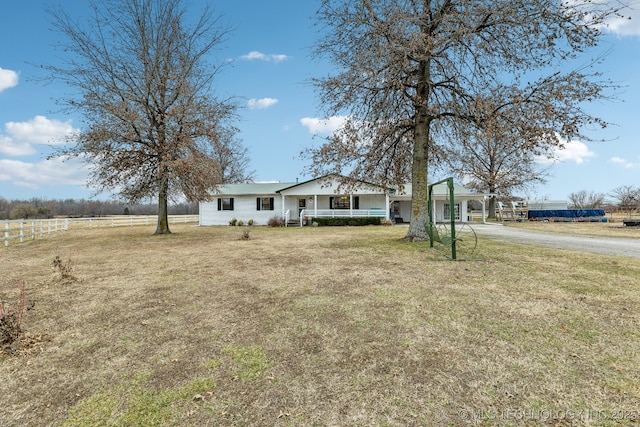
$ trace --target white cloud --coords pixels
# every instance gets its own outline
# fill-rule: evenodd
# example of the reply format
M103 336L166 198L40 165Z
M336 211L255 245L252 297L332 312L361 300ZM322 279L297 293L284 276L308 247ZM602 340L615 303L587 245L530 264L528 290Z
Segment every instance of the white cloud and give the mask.
M629 7L621 11L622 17L615 17L608 20L606 27L608 31L618 35L629 36L640 35L640 1L635 1L630 4ZM613 7L619 5L618 1L608 1L604 2Z
M587 145L579 141L569 141L564 143L564 148L556 148L551 154L553 158L549 158L540 156L537 159L539 163L569 162L574 162L579 165L582 164L590 158L596 156L595 152L590 151Z
M637 167L640 165L637 163L635 163L625 159L615 156L617 157L612 157L609 161L609 162L621 167L628 169Z
M54 119L47 119L46 117L38 115L29 121L25 122L9 122L5 124L6 132L15 140L20 142L38 144L62 144L66 143L68 138L73 136L76 131L72 126L70 120L65 122Z
M640 0L634 0L623 2L619 0L564 0L565 6L572 7L587 12L584 18L585 23L590 23L594 17L605 11L621 8L622 4L624 7L619 12L619 16L611 15L600 27L605 31L622 36L635 36L640 35Z
M269 55L270 60L277 62L285 61L286 60L290 59L290 57L284 54L271 54L273 55Z
M327 119L311 118L302 118L300 121L301 124L308 129L309 133L313 135L324 134L330 134L341 128L344 124L348 118L347 116L334 116Z
M260 52L256 51L252 51L247 54L242 56L241 55L241 59L248 60L266 60L266 55Z
M5 124L6 135L0 134L0 153L11 157L31 155L37 152L33 145L60 144L64 144L78 131L71 125L71 121L63 122L54 119L50 120L43 116L36 116L32 119L25 122L9 122Z
M290 58L289 56L282 54L265 54L261 52L257 51L252 51L247 54L242 56L241 55L241 59L246 60L257 60L273 62L281 62L286 60Z
M0 176L0 180L7 181L11 181L13 185L33 189L38 189L45 186L77 185L81 186L85 185L90 168L79 159L71 159L65 160L61 158L48 159L35 163L24 162L15 160L0 159L0 169L2 173Z
M36 153L36 151L31 144L23 142L19 142L12 139L6 136L0 135L0 153L5 155L14 157L17 156L24 156L34 154Z
M257 99L253 98L248 100L248 108L251 109L263 109L268 108L274 105L278 102L278 99L272 98L267 98Z
M0 68L0 92L6 89L13 87L17 85L19 80L19 76L17 72L11 70L5 69Z

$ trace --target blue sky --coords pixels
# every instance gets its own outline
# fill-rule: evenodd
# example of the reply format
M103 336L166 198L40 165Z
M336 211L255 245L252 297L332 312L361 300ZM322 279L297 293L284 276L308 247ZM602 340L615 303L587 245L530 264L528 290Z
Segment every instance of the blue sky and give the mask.
M250 166L259 181L292 181L310 179L302 173L305 165L299 158L300 151L320 143L319 137L340 125L340 117L323 117L315 92L308 82L310 78L326 75L331 67L312 60L310 53L316 37L313 17L319 2L312 0L247 0L218 2L215 11L233 29L225 43L215 53L217 60L230 62L217 79L217 95L238 97L242 106L238 123L239 137L248 149L251 160ZM79 163L46 159L55 143L81 125L81 117L65 115L58 110L55 99L64 95L68 88L54 84L45 85L34 80L41 72L37 65L54 63L62 53L52 49L58 34L51 31L51 20L43 7L57 5L60 0L5 1L0 7L0 196L8 199L53 198L91 198L95 191L86 187L87 167ZM636 19L612 23L600 51L590 52L589 57L612 49L601 68L605 75L625 87L615 102L599 102L589 105L589 111L613 123L607 130L590 133L594 138L607 141L598 143L570 142L550 169L552 175L547 185L538 187L524 196L530 199L564 200L570 192L586 190L609 194L614 188L624 185L640 186L640 29L640 0L633 0L636 10L629 12ZM86 1L64 1L64 8L73 15L87 13ZM195 10L208 1L191 0ZM109 194L101 193L96 198L109 198Z

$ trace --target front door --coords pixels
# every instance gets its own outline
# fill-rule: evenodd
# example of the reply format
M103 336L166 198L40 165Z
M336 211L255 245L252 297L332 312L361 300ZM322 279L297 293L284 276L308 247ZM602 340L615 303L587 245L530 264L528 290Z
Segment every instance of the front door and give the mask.
M298 201L298 218L300 218L300 212L304 209L306 209L306 198L299 198Z

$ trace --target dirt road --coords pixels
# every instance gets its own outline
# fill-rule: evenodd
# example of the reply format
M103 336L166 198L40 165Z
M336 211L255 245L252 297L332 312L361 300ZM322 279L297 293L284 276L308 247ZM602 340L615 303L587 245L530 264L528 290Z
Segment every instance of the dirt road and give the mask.
M572 235L525 230L496 224L474 224L473 228L479 236L485 236L497 240L521 243L563 249L609 255L630 257L640 259L640 239L624 238L603 237Z

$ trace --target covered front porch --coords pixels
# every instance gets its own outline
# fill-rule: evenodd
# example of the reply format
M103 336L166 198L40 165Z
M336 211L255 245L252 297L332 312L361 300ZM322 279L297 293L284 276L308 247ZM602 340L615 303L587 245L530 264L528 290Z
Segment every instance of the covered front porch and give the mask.
M389 219L389 193L385 188L366 183L359 183L355 186L342 190L337 181L330 179L312 180L277 191L281 196L282 216L287 223L297 223L301 225L313 218L331 217L335 218L377 217Z
M476 200L482 204L482 222L485 222L486 217L485 206L485 201L488 195L471 191L460 184L454 183L454 198L453 203L449 198L449 191L445 182L433 187L432 198L432 210L435 222L448 222L451 216L451 210L453 210L454 216L456 222L470 222L473 220L470 213L469 205L469 201ZM396 222L402 222L407 223L411 221L412 189L412 184L406 184L401 191L392 191L390 198L390 205L391 219Z

